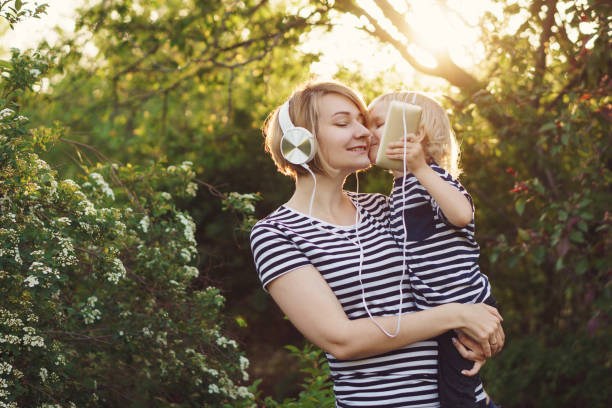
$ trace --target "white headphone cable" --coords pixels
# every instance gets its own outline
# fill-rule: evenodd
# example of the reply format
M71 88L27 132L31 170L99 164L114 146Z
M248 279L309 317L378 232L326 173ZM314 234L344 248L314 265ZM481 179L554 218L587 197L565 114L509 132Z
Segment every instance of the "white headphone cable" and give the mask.
M362 301L365 309L369 317L376 326L386 335L391 338L397 337L400 331L403 302L403 282L405 275L405 259L403 256L402 274L399 286L400 302L395 333L390 333L375 320L368 307L365 297L365 290L362 279L362 273L364 257L364 250L359 237L359 233L360 211L358 202L353 202L356 208L355 221L355 226L356 242L348 236L342 235L332 231L322 228L314 223L312 217L312 210L314 202L317 181L314 173L306 163L301 165L311 174L314 183L309 205L309 216L311 225L324 232L333 234L348 240L359 249L359 270L358 274L362 295ZM356 171L356 194L359 195L359 181L358 174ZM405 159L404 161L404 169L405 167Z

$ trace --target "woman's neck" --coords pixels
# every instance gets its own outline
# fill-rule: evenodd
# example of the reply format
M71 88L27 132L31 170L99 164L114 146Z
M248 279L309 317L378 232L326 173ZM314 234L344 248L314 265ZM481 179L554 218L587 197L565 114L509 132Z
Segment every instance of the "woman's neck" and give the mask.
M331 177L319 174L315 174L317 179L313 205L312 208L312 214L309 214L311 197L314 186L314 180L310 174L299 176L296 181L296 186L294 194L286 204L289 207L303 213L336 225L351 225L355 224L356 209L349 197L344 193L343 188L346 177L342 176L335 177Z

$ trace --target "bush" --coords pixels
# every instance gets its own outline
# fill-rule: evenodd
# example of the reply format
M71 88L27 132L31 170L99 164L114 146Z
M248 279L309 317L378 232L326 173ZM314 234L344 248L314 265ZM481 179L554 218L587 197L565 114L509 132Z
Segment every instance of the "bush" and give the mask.
M173 200L195 195L194 173L189 162L167 167L156 164L141 167L107 162L90 166L81 165L82 173L76 180L62 179L37 153L61 139L61 125L28 130L28 118L20 110L19 97L34 88L52 61L35 52L23 53L13 49L11 61L0 61L0 353L0 407L67 406L243 406L252 404L253 395L242 383L248 381L248 362L235 341L223 335L221 310L225 300L214 286L199 290L193 283L199 272L194 265L197 255L193 220L177 208Z

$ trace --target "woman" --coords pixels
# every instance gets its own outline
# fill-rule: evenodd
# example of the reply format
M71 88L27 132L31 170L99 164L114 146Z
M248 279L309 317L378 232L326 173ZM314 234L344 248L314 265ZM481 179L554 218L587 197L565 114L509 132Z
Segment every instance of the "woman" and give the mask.
M501 318L496 309L483 304L447 304L417 313L412 295L404 286L405 265L401 250L390 233L388 197L377 194L355 194L342 190L346 176L370 166L368 155L370 133L366 125L367 110L360 96L345 86L331 81L308 85L292 94L288 102L270 115L264 127L267 149L281 172L295 179L295 192L288 202L256 224L251 233L251 244L257 270L263 285L289 319L303 335L327 353L338 407L414 407L438 407L437 382L437 344L432 338L451 329L461 329L484 348L486 357L492 356L488 339L503 338ZM295 125L313 132L318 147L309 165L292 164L281 152L281 139L291 133ZM459 347L466 358L478 359L477 355ZM500 345L492 348L494 353L501 349Z

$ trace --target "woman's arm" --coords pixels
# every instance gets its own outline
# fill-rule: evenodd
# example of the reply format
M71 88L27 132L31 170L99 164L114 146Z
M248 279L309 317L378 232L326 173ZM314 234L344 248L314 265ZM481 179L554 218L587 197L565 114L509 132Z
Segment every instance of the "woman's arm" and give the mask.
M335 295L317 270L312 266L303 266L272 281L267 288L276 302L289 319L304 336L324 350L341 360L365 358L400 348L418 341L429 339L451 329L462 328L482 346L487 357L491 357L491 350L488 340L501 330L501 317L495 308L482 304L471 305L451 304L438 306L429 310L402 315L400 332L396 338L387 337L369 318L349 320ZM375 317L376 321L390 332L395 332L397 316Z

